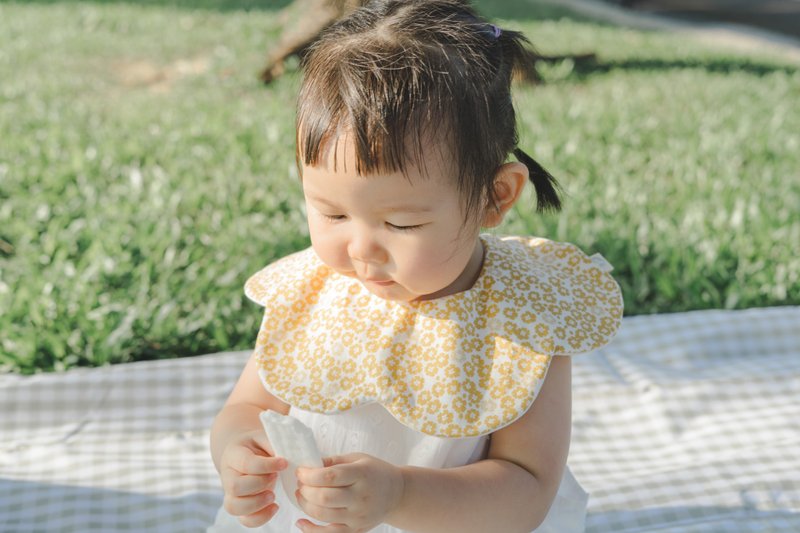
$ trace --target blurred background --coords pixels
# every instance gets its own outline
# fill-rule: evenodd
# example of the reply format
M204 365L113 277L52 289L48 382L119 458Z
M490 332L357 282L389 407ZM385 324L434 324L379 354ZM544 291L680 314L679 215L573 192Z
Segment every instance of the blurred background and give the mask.
M182 357L251 347L262 312L243 297L242 286L247 277L273 260L309 245L294 157L294 101L299 79L296 57L287 61L284 74L267 86L258 79L268 51L280 38L287 0L44 1L0 2L0 370L27 374L130 361ZM800 304L800 74L796 58L769 47L717 45L676 32L639 29L581 15L556 2L478 0L476 6L502 27L524 30L542 54L582 57L593 53L593 60L564 59L540 64L541 84L515 87L521 144L560 180L566 193L563 213L536 215L531 190L496 234L528 234L574 242L590 253L601 252L613 265L624 294L626 315ZM800 27L781 9L797 7L798 1L716 1L678 2L643 0L624 9L701 20L732 20L782 32Z
M694 22L725 22L746 25L795 37L800 37L800 0L618 0L613 2L639 11L673 17Z

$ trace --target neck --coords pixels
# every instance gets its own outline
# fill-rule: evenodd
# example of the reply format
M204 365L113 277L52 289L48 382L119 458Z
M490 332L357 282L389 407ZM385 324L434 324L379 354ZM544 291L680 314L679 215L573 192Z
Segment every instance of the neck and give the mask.
M479 276L483 265L484 257L484 249L482 241L478 238L472 254L466 266L462 272L452 283L440 290L430 294L419 297L418 300L430 300L458 293L472 288Z

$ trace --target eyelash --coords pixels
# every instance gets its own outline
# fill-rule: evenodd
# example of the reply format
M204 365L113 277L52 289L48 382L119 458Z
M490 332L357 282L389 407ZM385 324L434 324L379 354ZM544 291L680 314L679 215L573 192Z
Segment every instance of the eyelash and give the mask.
M386 224L394 229L401 231L413 231L419 229L424 226L424 224L405 226L400 226L392 224L387 222ZM346 217L343 215L323 215L327 220L335 222L340 221Z

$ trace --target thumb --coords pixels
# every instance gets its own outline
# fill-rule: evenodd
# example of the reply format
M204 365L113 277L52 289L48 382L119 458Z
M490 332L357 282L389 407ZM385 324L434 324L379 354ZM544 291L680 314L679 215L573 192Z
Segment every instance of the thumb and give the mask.
M264 451L271 456L275 456L275 452L266 435L263 431L253 433L252 437L257 447L261 448Z

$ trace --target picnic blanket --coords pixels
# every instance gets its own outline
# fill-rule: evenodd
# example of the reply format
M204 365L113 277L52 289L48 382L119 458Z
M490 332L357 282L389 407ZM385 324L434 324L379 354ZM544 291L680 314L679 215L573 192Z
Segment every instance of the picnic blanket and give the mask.
M800 306L733 311L701 311L625 318L618 336L607 346L589 355L574 357L573 435L569 463L578 480L590 494L587 532L685 532L800 531ZM250 353L232 352L189 358L135 363L33 376L0 375L0 532L53 532L119 531L202 532L212 520L223 496L208 450L209 428Z

